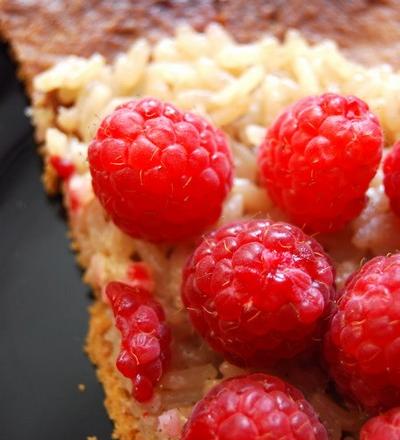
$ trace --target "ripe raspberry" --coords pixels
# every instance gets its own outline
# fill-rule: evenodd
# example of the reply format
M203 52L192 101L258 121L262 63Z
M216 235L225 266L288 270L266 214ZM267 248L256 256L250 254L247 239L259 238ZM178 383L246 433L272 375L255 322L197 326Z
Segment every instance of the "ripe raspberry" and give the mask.
M220 215L223 202L232 185L233 168L231 154L223 133L210 125L206 120L193 114L181 112L171 105L152 98L146 98L119 106L114 112L103 120L94 139L89 147L88 155L94 190L101 203L116 225L129 235L154 241L175 241L197 235L217 220Z
M384 185L386 194L389 198L392 211L398 216L400 216L400 142L397 142L393 147L386 157L384 161L383 167L384 177Z
M253 374L226 380L216 386L195 406L191 416L185 426L183 431L182 440L259 440L263 439L278 440L327 440L328 438L326 430L319 420L317 415L312 407L305 399L300 391L287 383L276 377L263 374Z
M261 183L265 186L274 202L289 215L292 220L302 227L306 226L309 230L322 232L338 230L360 213L364 206L366 198L365 194L370 182L377 170L382 154L383 135L378 119L370 112L366 103L353 96L344 97L332 93L302 99L284 111L268 130L266 137L260 148L259 159Z
M331 376L335 381L340 391L372 412L377 410L386 409L400 404L400 253L388 257L380 256L371 260L352 276L345 286L325 340L325 355Z
M367 421L363 426L361 430L360 436L360 440L400 440L400 408L393 408L393 409L383 414L373 418Z
M224 354L229 360L240 365L268 365L280 359L292 357L312 346L320 337L324 319L329 311L333 292L334 271L328 258L319 244L296 227L285 223L274 223L268 220L253 220L225 226L205 237L188 262L183 275L182 295L193 325L215 350Z
M137 401L142 402L151 399L154 387L159 381L168 364L170 356L170 332L165 321L165 316L161 305L152 298L149 292L138 285L134 287L120 282L110 282L106 288L106 294L109 299L115 318L116 327L120 330L122 338L121 350L116 363L118 370L126 377L132 379L133 389L133 395Z

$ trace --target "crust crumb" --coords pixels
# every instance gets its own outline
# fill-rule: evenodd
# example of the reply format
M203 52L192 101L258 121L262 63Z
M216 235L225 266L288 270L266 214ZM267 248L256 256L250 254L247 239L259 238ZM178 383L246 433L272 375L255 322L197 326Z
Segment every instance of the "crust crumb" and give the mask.
M59 182L56 171L54 169L47 160L45 160L44 167L44 171L42 175L42 181L44 185L45 189L50 196L55 195L56 195L59 190Z
M82 383L78 384L78 389L80 392L84 392L86 389L86 385Z

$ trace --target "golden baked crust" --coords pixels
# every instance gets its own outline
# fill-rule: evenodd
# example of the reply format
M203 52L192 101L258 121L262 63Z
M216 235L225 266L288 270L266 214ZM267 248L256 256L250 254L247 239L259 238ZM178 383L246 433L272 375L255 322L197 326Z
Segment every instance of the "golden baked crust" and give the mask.
M104 403L110 417L114 422L114 427L113 438L117 438L121 440L131 440L135 438L136 434L136 423L137 419L132 415L129 405L132 398L122 384L121 377L116 369L114 365L112 354L112 345L105 336L108 331L113 324L107 313L108 306L99 299L89 308L90 318L89 329L85 349L90 359L97 366L97 375L99 380L103 385L106 397Z

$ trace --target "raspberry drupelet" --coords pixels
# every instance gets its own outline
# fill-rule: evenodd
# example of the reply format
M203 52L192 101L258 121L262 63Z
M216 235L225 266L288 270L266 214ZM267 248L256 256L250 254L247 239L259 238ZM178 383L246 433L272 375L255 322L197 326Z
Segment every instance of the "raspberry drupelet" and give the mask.
M300 391L287 383L276 377L263 374L253 374L226 380L212 389L194 408L191 416L183 429L182 440L259 440L263 439L312 440L328 440L327 432L311 405L307 402Z
M391 409L387 412L373 418L367 421L363 426L360 433L360 440L400 440L400 407Z
M334 289L334 271L330 261L319 244L296 226L280 222L275 223L268 220L251 220L225 226L207 235L187 263L183 274L182 297L194 326L213 348L234 363L246 366L264 366L272 364L278 360L290 358L314 346L321 338L323 324L330 310Z
M400 216L400 142L397 142L392 149L387 155L384 161L383 169L384 175L384 184L385 192L388 197L390 201L390 205L393 212L398 216Z
M371 412L388 409L394 406L400 405L400 253L390 256L381 256L373 258L351 277L345 286L325 339L325 356L330 375L336 383L339 390L352 401Z
M170 357L170 331L165 321L165 316L161 305L151 297L149 291L138 285L132 286L119 282L110 282L106 288L106 294L110 302L115 318L115 324L121 333L121 349L116 364L119 371L126 377L132 380L133 387L132 394L137 401L144 402L152 398L154 388L161 378L168 365Z
M75 171L75 167L71 161L65 158L63 158L57 155L52 155L54 156L50 156L49 161L50 164L56 172L59 178L63 180L68 180Z
M118 107L102 121L95 137L89 147L88 156L94 191L104 208L118 227L131 236L157 242L162 241L172 242L195 236L214 223L220 216L223 202L232 185L233 169L231 153L223 133L215 128L203 118L194 114L181 112L170 104L151 98L147 98L136 101L131 101Z
M383 142L383 133L378 119L370 112L366 103L355 97L329 93L323 95L303 98L285 110L268 129L264 142L260 147L259 158L261 184L266 187L273 201L298 225L314 232L329 232L341 229L361 212L366 202L366 191L377 170L381 158Z

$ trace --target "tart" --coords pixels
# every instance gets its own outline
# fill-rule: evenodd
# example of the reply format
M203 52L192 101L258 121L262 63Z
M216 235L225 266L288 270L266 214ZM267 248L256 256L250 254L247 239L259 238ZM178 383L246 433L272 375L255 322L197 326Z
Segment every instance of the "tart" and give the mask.
M367 404L357 407L358 395L339 397L332 389L331 375L340 384L343 372L324 367L320 361L322 340L336 307L338 291L350 296L354 287L345 283L365 259L396 252L400 244L400 224L385 193L380 155L383 141L387 153L399 136L400 127L393 116L398 110L400 77L393 67L379 62L389 60L395 65L397 6L383 5L340 10L334 3L324 3L327 11L318 9L322 2L313 2L301 12L266 2L172 2L123 2L120 9L101 1L91 13L79 2L66 13L83 33L71 32L65 21L48 20L58 37L44 43L42 23L33 16L33 9L23 2L2 1L2 34L10 41L32 100L30 112L44 161L44 183L48 193L62 192L73 247L84 272L84 281L92 287L95 299L90 311L90 326L86 348L105 390L107 411L115 423L114 437L122 439L188 439L197 430L194 417L200 417L206 403L212 405L225 387L240 393L247 385L234 377L248 378L254 388L276 386L297 402L304 401L290 387L297 386L314 409L305 413L314 434L289 438L356 438L371 409ZM368 104L367 117L384 130L375 133L376 153L365 188L360 183L362 203L337 229L312 227L315 238L301 238L301 243L316 239L320 244L309 244L315 254L327 253L324 272L332 270L331 280L323 279L326 305L321 312L321 329L311 335L318 348L283 351L276 359L263 346L254 358L225 344L223 348L214 341L215 328L205 330L192 311L200 302L193 302L190 261L202 238L204 247L229 224L257 223L284 225L293 221L289 211L277 200L267 179L260 178L260 150L265 147L279 116L307 97L328 93L337 96L353 95ZM170 119L175 135L182 121L206 131L213 145L226 142L233 157L221 147L231 171L224 174L226 192L219 198L220 211L188 234L172 233L167 220L175 216L162 217L162 225L149 231L144 220L138 230L121 221L121 209L109 208L108 181L96 184L97 169L90 154L106 137L125 141L126 132L115 133L112 116L127 111L140 116L140 133L146 132L147 115L139 110L149 103L174 112ZM166 353L147 393L120 362L126 337L116 297L122 290L154 316L159 353ZM390 17L385 25L394 28L369 45L370 35L378 35L376 17ZM45 2L38 2L39 17L54 17L63 2L56 2L53 10L48 9ZM229 302L212 313L230 315L222 321L237 322ZM255 19L248 9L254 3L264 18ZM344 355L328 349L327 362ZM161 335L164 323L171 335L169 344ZM192 220L200 201L194 207L181 228ZM113 167L107 177L111 182L117 163L109 160ZM352 30L354 17L359 17L357 34ZM129 326L138 317L126 312ZM31 26L29 38L23 24L29 22ZM232 435L242 431L233 423ZM164 226L168 233L154 236ZM125 11L135 12L130 22ZM334 38L343 48L323 37ZM208 197L211 203L216 192L210 191ZM221 423L219 438L225 440ZM160 134L152 142L158 146ZM139 176L138 186L146 186ZM301 31L288 30L293 25ZM160 306L164 314L156 314ZM214 273L210 266L205 273Z

